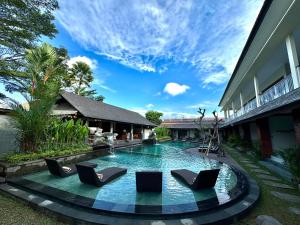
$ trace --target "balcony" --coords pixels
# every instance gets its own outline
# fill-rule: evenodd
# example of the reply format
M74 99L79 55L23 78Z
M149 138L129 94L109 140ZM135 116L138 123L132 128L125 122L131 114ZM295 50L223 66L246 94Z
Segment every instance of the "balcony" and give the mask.
M261 106L264 105L273 100L288 93L294 89L291 75L287 75L282 79L277 82L273 85L264 91L263 92L259 97ZM231 120L239 117L257 108L257 103L256 98L254 98L246 103L244 106L244 110L240 109L235 112L235 116L234 118L232 114L229 118L225 121L229 121Z

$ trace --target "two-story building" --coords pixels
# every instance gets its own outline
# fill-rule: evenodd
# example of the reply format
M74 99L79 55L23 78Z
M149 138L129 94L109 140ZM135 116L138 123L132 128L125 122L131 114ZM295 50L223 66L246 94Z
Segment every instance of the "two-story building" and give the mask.
M235 133L240 135L243 139L259 143L263 158L275 158L277 150L282 150L300 145L300 69L299 64L300 42L300 1L296 0L266 0L251 32L219 104L224 112L225 122L222 126L225 136Z

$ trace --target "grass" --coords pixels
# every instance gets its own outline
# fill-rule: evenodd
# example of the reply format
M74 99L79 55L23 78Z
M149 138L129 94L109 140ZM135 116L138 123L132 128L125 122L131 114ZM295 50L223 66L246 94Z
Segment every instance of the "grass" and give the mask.
M245 218L233 224L236 225L251 225L256 224L255 221L256 217L260 215L267 215L272 216L280 222L285 225L299 225L299 215L294 214L288 211L288 207L295 207L299 208L300 204L292 203L285 201L279 199L271 195L271 191L275 191L287 193L300 196L299 190L298 192L297 189L293 190L281 189L273 187L268 186L263 183L261 178L257 177L257 174L251 170L251 168L246 165L247 164L240 161L244 159L247 159L262 169L269 172L273 176L279 178L281 181L278 183L283 183L291 185L283 180L278 176L259 164L257 159L253 156L250 156L246 154L241 154L233 149L225 146L225 151L246 170L251 177L255 179L259 186L261 191L261 195L259 200L257 204Z
M30 207L23 202L13 197L7 195L2 192L0 192L0 206L1 204L0 211L0 225L20 224L25 225L62 225L65 224L60 222L53 217L43 214L41 211L35 210Z

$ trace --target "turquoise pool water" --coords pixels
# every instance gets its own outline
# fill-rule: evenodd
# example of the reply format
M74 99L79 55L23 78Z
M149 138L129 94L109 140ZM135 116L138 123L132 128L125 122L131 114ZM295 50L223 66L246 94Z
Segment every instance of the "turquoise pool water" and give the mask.
M186 142L168 142L161 144L140 146L136 147L120 149L114 154L94 159L89 161L97 164L96 171L113 166L123 167L128 169L127 174L102 187L99 188L83 184L79 181L78 175L74 175L66 178L57 178L53 176L47 171L37 173L24 176L24 179L32 181L81 196L95 199L93 208L101 208L101 204L96 200L101 200L106 202L128 205L164 205L189 204L196 204L196 202L216 197L220 203L228 201L230 197L228 193L236 184L237 178L234 172L226 165L216 161L186 153L185 148L195 147L195 144ZM171 176L170 170L183 168L198 172L205 169L221 168L220 173L215 188L210 190L194 191L188 188L178 180ZM143 170L157 170L163 172L163 190L161 194L154 193L137 193L135 185L135 172ZM123 211L119 207L115 211Z

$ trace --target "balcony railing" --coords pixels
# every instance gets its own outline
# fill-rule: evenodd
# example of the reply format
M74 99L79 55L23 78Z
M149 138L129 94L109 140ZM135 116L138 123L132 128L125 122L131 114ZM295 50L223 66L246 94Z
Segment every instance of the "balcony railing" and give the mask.
M255 98L253 99L247 103L245 104L244 109L244 113L246 113L258 107L257 106L256 98Z
M264 91L260 97L260 99L261 105L265 104L285 94L289 92L293 89L293 84L291 75L289 75L287 76L272 86L265 91Z
M285 94L286 94L294 89L293 85L292 76L289 74L266 90L259 96L261 105L263 105ZM240 109L235 112L235 118L240 116L251 111L256 108L257 108L257 103L256 98L255 98L245 104L244 106L244 110ZM232 114L227 120L231 120L234 118Z

